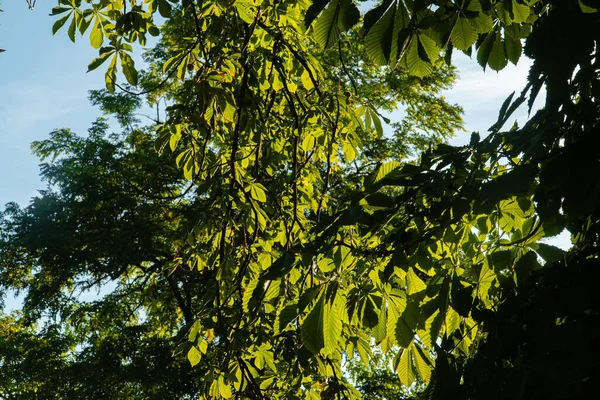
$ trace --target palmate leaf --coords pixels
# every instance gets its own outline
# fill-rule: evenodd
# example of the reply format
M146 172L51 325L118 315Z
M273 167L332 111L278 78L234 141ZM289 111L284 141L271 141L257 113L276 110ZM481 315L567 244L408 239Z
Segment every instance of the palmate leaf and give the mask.
M418 276L414 271L411 266L407 274L407 294L412 295L418 293L426 289L426 285Z
M395 331L395 335L397 344L402 347L405 348L409 347L412 342L414 338L414 333L407 322L403 317L397 319Z
M387 312L387 308L384 301L383 302L378 315L378 321L377 325L373 328L372 332L374 337L377 342L382 342L387 336L387 327L388 323Z
M507 57L512 64L517 65L518 60L519 60L522 53L522 46L521 41L510 36L506 35L504 39L505 39L505 48Z
M402 165L403 164L398 161L393 160L387 162L380 166L380 167L377 172L374 182L375 183L379 182L395 170L402 166Z
M325 297L323 293L307 316L304 320L301 327L301 340L305 347L314 354L318 354L325 344L323 333L323 317L325 313Z
M475 29L477 33L487 33L493 29L493 21L491 17L483 12L480 2L477 0L471 0L466 10L473 12L477 12L479 14L474 17L469 17L469 22Z
M365 31L365 49L368 57L374 62L380 65L385 64L389 59L393 32L393 28L397 6L396 1L386 0L381 4L366 13L364 19L363 27Z
M477 30L473 27L468 19L463 17L458 17L456 22L453 28L450 36L452 43L457 49L465 51L467 50L477 41L478 37Z
M188 352L187 357L192 367L196 365L200 362L202 354L200 352L195 346L192 346Z
M137 86L138 80L138 73L135 67L134 61L128 53L123 51L119 53L121 62L122 71L128 83L134 86Z
M489 290L496 279L496 276L493 270L489 268L487 262L483 264L480 272L478 282L477 292L481 299L486 299Z
M325 8L329 4L331 0L314 0L309 8L307 9L305 17L305 24L308 28L312 23L317 17Z
M445 326L446 336L450 336L453 333L460 328L460 324L461 318L459 314L451 307L449 307L446 313L445 320Z
M70 13L56 20L52 27L52 33L53 35L61 29L64 25L71 15L73 13Z
M274 333L278 334L285 330L290 323L298 316L298 305L297 301L292 301L282 308L276 318L274 326Z
M416 35L410 39L410 43L407 51L404 57L404 64L410 74L414 75L418 77L423 77L430 74L433 70L433 68L429 61L424 60L420 58L419 51L419 41Z
M102 24L100 18L95 18L94 23L90 32L90 43L93 48L97 49L101 47L103 43L104 39L104 34Z
M435 62L439 57L440 53L440 49L436 41L427 34L431 31L428 31L428 33L423 32L419 32L417 36L419 40L419 51L422 58L424 59L426 58L422 56L426 56L427 60L431 63Z
M381 5L371 10L365 15L364 22L364 27L366 34L364 39L366 55L375 63L381 65L394 62L398 52L398 38L400 30L408 25L409 17L404 5L395 1L388 0L383 2Z
M360 18L360 13L358 9L351 0L333 0L317 19L314 23L313 27L314 31L314 36L317 42L324 49L331 47L338 41L341 34L349 29L359 22Z
M345 302L342 296L330 286L327 290L323 291L320 297L304 320L301 327L301 339L306 348L315 354L321 353L326 356L337 350L339 342L341 338L343 321L347 320L347 316L345 316Z
M330 354L336 350L341 337L342 331L343 312L342 305L336 293L335 298L332 302L327 302L324 304L323 315L323 348L322 352L325 356Z
M512 0L512 7L513 21L516 23L522 23L526 21L529 16L531 12L531 11L530 7L524 4L519 3L517 0Z
M502 39L500 34L496 35L496 36L489 55L487 63L494 71L499 71L507 66L508 60L506 55L504 43Z
M533 249L547 262L551 263L552 262L558 262L563 260L565 255L565 251L555 246L543 243L537 243L530 246Z
M413 356L414 358L414 366L416 367L416 371L421 380L425 383L429 382L431 378L431 373L432 363L430 357L426 354L425 350L418 346L414 346Z
M438 308L433 315L429 317L425 323L425 329L417 331L417 333L420 338L425 346L432 348L436 341L439 335L442 326L444 321L442 314Z
M496 38L496 32L493 31L488 33L483 42L478 49L477 56L477 60L480 66L485 70L487 66L489 57Z
M413 355L412 346L402 350L397 365L396 370L402 384L407 387L411 386L415 379L415 372L413 366Z
M490 32L493 28L493 19L489 15L485 14L481 14L476 17L469 20L470 24L474 27L477 33L481 34Z

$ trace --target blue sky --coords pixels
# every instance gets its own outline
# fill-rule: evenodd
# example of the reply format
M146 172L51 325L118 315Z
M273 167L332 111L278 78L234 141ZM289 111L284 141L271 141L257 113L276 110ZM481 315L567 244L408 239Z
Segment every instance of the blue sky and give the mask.
M87 65L94 57L96 52L86 43L71 44L65 32L60 32L54 37L50 34L54 17L49 17L50 7L47 0L40 0L35 11L29 10L24 0L4 0L2 6L4 13L0 13L0 47L7 51L0 54L0 172L0 206L11 200L24 204L42 187L38 177L38 160L30 153L30 143L35 140L44 139L54 128L69 127L78 132L83 132L99 114L87 101L87 91L102 86L103 75L99 74L86 74Z
M40 0L35 11L28 10L25 0L4 0L2 7L5 12L0 14L0 47L7 51L0 54L0 172L0 207L12 200L24 205L44 187L38 176L38 159L30 154L30 145L32 141L46 138L53 129L67 127L80 134L85 132L90 125L101 113L87 101L88 90L102 88L104 84L103 74L99 72L86 73L88 63L98 54L83 38L73 45L62 30L55 36L51 36L51 28L55 18L48 15L55 1ZM483 134L496 119L498 110L505 98L513 91L519 92L525 85L529 62L524 58L516 68L511 64L499 73L489 70L484 72L476 62L458 53L455 58L461 77L453 89L445 93L447 99L464 107L467 131L453 140L452 144L463 144L469 141L471 131L479 131ZM526 121L527 115L524 107L516 115L521 123ZM564 235L555 243L566 247L569 240Z

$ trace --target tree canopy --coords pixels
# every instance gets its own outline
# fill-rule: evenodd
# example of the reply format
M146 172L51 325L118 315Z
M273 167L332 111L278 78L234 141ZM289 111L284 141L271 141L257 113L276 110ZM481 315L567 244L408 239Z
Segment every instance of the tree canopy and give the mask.
M115 397L268 398L360 398L360 381L347 375L349 360L370 364L375 346L390 359L403 387L424 383L427 398L483 399L590 398L600 381L598 298L593 289L598 257L600 158L598 154L600 4L595 0L568 2L539 0L385 1L359 8L353 1L163 0L58 0L53 34L63 29L73 41L85 34L99 55L87 69L105 68L106 90L92 93L91 100L117 119L125 133L111 136L103 119L95 123L86 139L62 129L32 147L43 160L42 175L51 186L23 209L10 204L2 216L0 286L26 292L23 319L3 319L16 333L10 339L43 347L46 340L60 340L72 346L51 356L62 368L112 368L104 381L88 383L65 372L67 392L49 389L49 398ZM506 99L485 137L473 132L469 145L454 147L442 142L462 126L459 107L448 104L438 92L453 80L452 53L459 50L473 57L484 68L499 70L525 54L533 60L526 88ZM543 86L547 92L545 105L522 126L507 124L517 107L531 106ZM147 68L137 71L132 55L135 45L145 45L149 35L158 37L157 44L145 53ZM574 248L567 253L541 241L566 229L571 233ZM386 137L384 112L404 104L407 116ZM14 372L28 366L29 353L22 364L0 360L0 378L14 385ZM80 302L75 292L110 285L115 289L95 302ZM143 127L134 115L142 99L158 111L154 122ZM41 317L50 337L30 329Z

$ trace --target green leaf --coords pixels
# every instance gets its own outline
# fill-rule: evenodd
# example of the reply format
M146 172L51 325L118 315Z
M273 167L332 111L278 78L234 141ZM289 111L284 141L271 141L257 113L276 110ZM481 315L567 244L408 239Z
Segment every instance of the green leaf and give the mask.
M336 292L334 299L324 304L323 311L323 355L329 355L337 349L339 341L341 337L342 329L342 316L341 303L338 299L338 295Z
M511 63L512 63L516 66L519 59L522 53L522 48L521 41L510 36L506 35L504 39L505 39L505 48L507 56Z
M298 305L297 301L292 301L285 306L279 313L277 317L275 322L274 327L275 334L278 334L284 331L287 327L298 315Z
M516 23L522 23L526 22L526 21L529 16L531 11L529 6L522 4L521 4L516 0L512 0L513 21Z
M171 16L171 12L172 8L168 1L166 0L157 0L158 4L158 8L160 15L164 18L168 18Z
M111 93L114 93L115 89L116 79L117 79L116 74L116 66L117 58L118 54L115 52L108 69L106 73L105 74L105 82L107 90Z
M434 70L429 60L423 60L419 54L420 41L418 36L414 35L410 40L409 46L405 56L404 55L405 63L409 73L418 77L423 77L430 74Z
M264 186L258 183L252 183L254 184L249 184L248 187L250 189L250 193L252 198L263 203L267 201L265 190Z
M596 13L598 10L595 8L588 6L581 1L583 0L578 0L580 7L583 13Z
M479 275L477 291L478 295L483 299L487 298L488 292L494 282L495 282L496 278L494 271L489 268L487 263L484 263L482 267Z
M378 114L376 110L369 108L368 110L368 114L370 114L371 119L374 125L379 138L383 137L384 131L383 133L383 128Z
M450 37L453 45L460 50L466 51L477 41L478 37L477 31L471 24L468 19L463 17L459 17L456 22L452 30Z
M337 43L342 32L345 32L355 25L360 20L360 12L354 3L350 0L333 0L314 23L313 27L315 39L323 49L329 48Z
M331 0L314 0L310 3L312 3L306 12L305 19L305 23L306 27L310 26L311 24L325 8L329 4Z
M440 53L440 49L436 41L426 34L425 33L421 33L417 35L419 41L419 45L424 51L427 57L429 62L432 63L436 61L439 57Z
M120 52L120 56L122 69L124 75L129 83L134 86L137 86L138 80L138 73L135 67L134 62L130 55L124 52Z
M294 253L288 252L284 252L269 268L264 275L264 279L268 280L272 280L277 279L282 277L290 271L295 261L295 257Z
M275 380L275 377L265 379L262 383L261 381L260 388L262 390L266 390L271 387Z
M565 251L555 246L542 243L537 243L531 246L545 261L550 263L555 262L559 262L563 261L566 253Z
M496 32L493 31L488 33L481 46L479 46L477 54L477 61L483 68L485 70L494 44L496 36Z
M72 19L68 29L68 36L73 43L75 43L76 39L76 26L77 28L76 19L74 15Z
M499 34L496 37L490 52L489 57L487 63L493 70L498 71L502 70L506 66L508 62L505 50L504 42Z
M393 160L387 162L380 166L380 167L377 172L374 182L375 183L379 182L395 170L402 166L402 165L403 164L398 161Z
M397 344L402 347L405 348L409 347L412 342L414 338L414 333L406 321L403 317L399 317L397 322L396 327L395 335Z
M101 65L110 57L112 53L105 53L99 57L95 58L88 66L88 72L92 71L96 69Z
M379 342L383 341L387 335L387 309L384 301L383 302L378 315L378 321L377 325L373 329L373 335L376 341Z
M415 363L414 363L418 374L420 378L424 383L428 383L431 378L431 362L429 358L425 353L425 351L419 346L414 346L415 351L413 353Z
M102 26L100 20L100 18L96 18L95 22L90 33L90 43L93 48L97 49L101 47L103 43L104 37Z
M71 11L74 9L71 7L64 7L56 6L52 8L50 16L58 15L69 11Z
M489 15L481 13L480 15L476 17L468 20L475 29L478 34L484 34L490 32L493 28L493 19Z
M244 289L242 301L242 307L243 311L247 313L250 312L252 306L251 303L254 296L254 292L261 281L257 279L256 279L249 282Z
M446 313L445 320L446 335L449 337L450 335L460 328L460 315L451 307L449 307Z
M52 33L53 35L61 29L64 25L68 19L71 15L71 13L68 14L56 20L52 27Z
M532 272L542 267L538 263L536 254L532 251L529 251L517 261L514 268L515 272L516 282L517 286L522 286L530 277Z
M412 267L410 267L407 276L407 294L412 295L418 293L426 289L426 285L418 276L414 271Z
M250 4L246 1L242 0L236 0L234 4L235 7L240 17L245 23L249 24L249 25L254 23L254 20L255 16L250 13L251 8Z
M397 6L395 1L387 0L377 7L371 10L365 15L364 22L364 27L366 34L364 39L366 55L375 63L379 65L385 65L390 59L396 37L394 34L395 31Z
M325 312L325 296L321 294L321 296L302 323L301 330L301 340L305 347L314 354L318 354L324 346L323 327L323 316Z
M412 362L412 347L403 350L398 363L396 370L402 384L407 387L411 386L415 379L415 375Z
M232 396L232 394L230 386L227 382L225 382L224 378L221 374L218 379L219 389L219 393L222 398L226 399L230 399Z
M195 366L200 362L202 354L200 352L195 346L192 346L188 352L187 357L189 361L193 368Z

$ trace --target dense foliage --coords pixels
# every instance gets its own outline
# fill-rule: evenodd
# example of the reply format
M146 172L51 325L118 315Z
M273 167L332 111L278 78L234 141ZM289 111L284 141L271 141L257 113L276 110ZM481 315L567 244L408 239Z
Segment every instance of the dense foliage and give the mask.
M432 398L590 398L599 380L598 299L591 288L598 256L600 177L598 146L600 6L596 0L569 2L537 0L384 1L363 14L352 0L266 2L251 0L192 1L58 0L54 32L64 27L72 40L85 33L100 55L88 65L91 71L107 63L106 86L111 94L96 92L91 99L117 116L127 134L110 138L101 120L84 140L63 129L33 147L41 157L54 157L41 171L52 186L25 209L10 205L3 215L0 284L27 292L24 323L46 315L59 327L56 334L88 350L69 350L75 363L101 349L104 342L115 343L121 366L157 372L159 362L146 365L120 348L127 337L138 352L147 352L155 342L175 350L173 358L161 359L168 371L182 370L177 379L159 373L155 385L205 398L353 398L361 396L358 376L350 380L342 365L349 358L369 366L375 345L390 358L402 384L426 383L425 395ZM459 110L445 103L437 92L452 79L447 66L455 49L474 55L483 67L498 70L525 54L534 60L525 90L506 99L487 137L474 133L467 147L437 146L408 162L407 155L443 140L460 126ZM518 106L532 103L544 85L547 92L545 106L522 127L503 129ZM408 114L391 139L383 137L383 112L405 103ZM147 35L159 36L159 44L146 54L149 70L137 72L131 55L133 43L146 44ZM136 94L158 108L156 123L144 128L135 125ZM80 302L71 292L112 282L116 289L97 302ZM568 254L539 240L568 228L575 246ZM152 387L122 373L113 375L140 397L161 396ZM48 340L25 328L15 328L29 340ZM118 65L130 86L119 86ZM186 356L193 370L185 370L178 355ZM168 104L161 123L161 104Z

